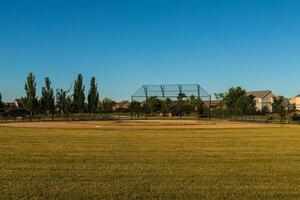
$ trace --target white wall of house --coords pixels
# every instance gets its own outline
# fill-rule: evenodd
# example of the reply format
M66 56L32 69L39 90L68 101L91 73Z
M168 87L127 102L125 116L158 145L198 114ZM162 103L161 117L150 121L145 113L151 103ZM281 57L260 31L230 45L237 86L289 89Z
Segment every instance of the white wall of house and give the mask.
M295 96L297 97L292 98L290 101L291 104L295 104L296 106L296 108L299 112L300 110L300 96Z
M263 110L262 109L262 99L260 98L254 98L255 104L256 102L256 107L257 111Z
M275 97L274 93L271 92L271 93L266 96L262 98L254 98L254 100L256 103L256 107L257 111L261 111L263 108L264 107L268 107L268 109L271 113L272 111L272 105L274 100L273 98Z
M268 107L269 111L272 112L272 105L274 101L275 94L273 93L268 94L265 98L264 96L262 103L262 107L264 107L264 106Z

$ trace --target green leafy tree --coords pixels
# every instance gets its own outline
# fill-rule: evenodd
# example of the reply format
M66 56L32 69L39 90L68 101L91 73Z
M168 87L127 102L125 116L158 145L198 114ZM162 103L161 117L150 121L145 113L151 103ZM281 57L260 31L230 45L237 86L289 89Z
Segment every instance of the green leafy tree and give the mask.
M296 105L294 104L289 103L288 99L287 98L288 108L288 114L292 114L297 113Z
M229 89L227 93L224 94L224 101L227 108L231 114L236 114L236 108L237 108L236 104L238 101L238 99L245 95L246 95L246 91L240 87L235 88L233 87Z
M130 105L130 109L132 113L137 113L135 114L139 115L141 111L141 103L137 101L133 100Z
M104 113L102 102L103 101L99 100L98 103L97 113Z
M65 109L65 113L69 114L68 115L72 113L72 100L71 96L67 95L66 100Z
M269 113L270 113L270 111L268 107L269 106L263 106L263 108L262 108L260 113L263 115L265 115Z
M185 102L185 106L183 107L185 107L184 111L187 115L191 115L189 114L193 113L195 114L195 108L193 104L195 99L195 97L193 96L189 97L187 97Z
M200 114L204 114L204 103L200 98L196 97L193 95L191 96L187 99L187 101L188 109L190 113L194 113L195 116L198 116Z
M70 114L72 110L72 102L71 97L67 95L68 91L64 91L63 89L57 89L56 92L56 105L57 109L61 115L68 114Z
M146 100L146 105L148 111L149 109L152 117L153 113L158 112L161 110L162 105L160 100L155 96L156 97L151 97Z
M57 89L56 92L56 105L57 109L61 115L63 115L65 110L66 98L66 94L64 90L62 89Z
M239 115L248 114L253 114L255 111L255 102L253 97L247 95L245 90L244 89L240 87L236 87L236 88L233 87L229 89L228 92L223 95L223 100L227 109L228 109L229 114L241 114Z
M29 112L31 119L32 117L34 112L37 106L37 102L36 91L36 86L35 75L34 77L33 73L29 73L27 77L27 79L25 85L26 97L24 99L24 108Z
M40 102L41 102L41 107L44 112L48 114L52 113L53 115L54 111L54 104L55 100L53 88L51 86L51 82L49 78L50 77L45 77L45 85L46 86L42 87L42 94Z
M170 98L166 98L166 99L162 101L162 111L164 115L167 113L171 113L172 111L172 100Z
M214 93L215 98L218 100L223 100L225 96L225 94L223 93Z
M103 99L102 104L101 102L102 109L104 113L112 113L113 111L113 107L115 103L115 102L108 98L104 98L106 99Z
M245 93L244 95L240 96L237 100L235 104L235 106L234 110L235 114L245 115L246 114L254 114L256 111L256 105L254 99L255 98L251 96L247 96Z
M217 106L213 106L211 109L210 107L211 111L210 110L211 114L212 115L216 117L224 117L225 114L228 113L228 110L224 104L225 104L224 101L225 94L223 93L214 93L215 99L219 101L219 102ZM208 111L209 113L209 110Z
M176 106L177 110L177 114L180 116L184 115L184 114L186 110L186 95L183 93L179 93L177 97L177 102Z
M282 96L278 96L280 97L274 98L274 100L272 104L272 108L274 113L277 113L280 117L280 118L282 122L284 118L285 118L288 113L288 103L287 99L286 99Z
M82 113L84 112L85 102L85 96L84 91L85 89L83 83L83 78L82 74L79 74L77 78L77 81L76 79L74 85L73 102L73 109L74 113Z
M0 109L3 109L4 107L4 103L2 101L2 94L0 92Z
M99 98L99 94L97 90L97 86L95 77L92 77L90 84L90 88L88 96L88 110L89 112L94 114L97 111L98 107Z

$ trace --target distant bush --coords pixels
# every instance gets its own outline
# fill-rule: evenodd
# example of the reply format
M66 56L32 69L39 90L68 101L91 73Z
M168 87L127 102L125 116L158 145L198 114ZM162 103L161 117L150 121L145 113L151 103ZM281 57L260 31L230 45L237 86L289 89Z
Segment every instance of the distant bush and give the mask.
M31 114L28 111L22 108L11 108L13 109L9 109L8 111L2 113L2 116L5 117L21 117Z
M273 116L268 116L268 118L267 119L271 121L275 119L274 118Z
M300 115L296 113L294 113L292 117L292 120L295 121L300 121Z

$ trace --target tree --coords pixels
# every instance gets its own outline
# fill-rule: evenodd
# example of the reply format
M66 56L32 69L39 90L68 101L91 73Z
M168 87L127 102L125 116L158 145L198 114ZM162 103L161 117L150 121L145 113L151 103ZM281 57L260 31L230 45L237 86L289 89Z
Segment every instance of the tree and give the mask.
M151 113L151 117L155 111L156 112L157 112L161 110L162 105L160 100L155 96L156 97L151 97L146 100L146 105L148 111L149 109Z
M281 121L283 121L283 120L287 114L288 112L288 101L282 96L278 96L280 97L274 98L274 100L272 104L272 108L274 113L277 113L280 117Z
M85 96L84 91L83 78L82 74L78 74L77 81L76 79L74 85L73 102L73 109L74 113L83 113L84 111Z
M171 112L172 108L172 100L169 98L166 99L162 101L162 111L164 115L167 113L171 113L172 111Z
M262 115L266 115L266 114L270 113L270 111L268 107L269 106L263 106L260 112Z
M227 93L225 93L224 97L224 101L227 108L231 114L236 114L236 110L235 109L237 108L236 103L240 97L246 95L246 91L240 87L235 88L233 87L229 89Z
M190 96L187 100L187 104L189 112L193 112L195 115L196 116L200 115L198 114L203 114L204 112L204 102L198 97L196 97L194 95Z
M66 95L65 91L62 90L64 89L57 89L56 92L56 105L57 109L61 115L64 114L65 107L66 101Z
M56 106L58 110L61 115L66 114L72 113L71 112L72 102L71 97L67 95L68 91L64 91L63 89L57 89L56 92Z
M88 110L89 112L94 114L97 110L98 108L99 94L97 90L97 86L95 77L92 77L91 79L90 88L88 96Z
M215 98L218 100L223 100L225 96L225 94L223 93L214 93Z
M4 103L2 101L2 96L0 92L0 109L3 109L4 107Z
M141 111L141 103L137 101L133 100L130 105L130 109L132 113L136 113L138 116Z
M186 102L185 98L186 100L186 95L183 93L179 93L177 97L177 103L176 107L177 109L177 114L181 116L183 115L186 110Z
M225 105L224 98L225 98L225 94L223 93L214 93L215 99L219 102L214 106L210 107L212 108L207 108L211 110L207 112L211 112L209 113L214 116L221 117L223 118L226 112L227 114L228 110Z
M54 92L51 86L51 82L49 78L50 77L45 77L45 85L46 86L42 87L42 96L40 102L41 102L41 106L42 110L48 114L49 114L51 111L53 115L54 113L54 100L55 102L54 96Z
M288 114L293 114L297 113L297 111L296 104L291 104L288 100L287 98L288 106L288 112L287 110Z
M223 100L227 109L228 109L230 115L231 114L241 114L239 115L248 114L252 114L254 113L256 109L255 106L255 102L253 97L247 95L245 90L244 89L240 87L236 87L236 88L233 87L229 89L228 92L223 95L220 95L224 97Z
M243 115L248 114L254 114L256 110L256 105L253 96L248 96L245 94L241 96L237 99L237 100L235 104L235 114Z
M65 103L65 107L64 112L68 115L72 113L72 100L71 96L67 95L66 98Z
M113 107L115 103L115 102L108 98L104 98L106 99L103 99L102 104L101 102L102 109L104 113L112 113L113 111Z
M34 77L33 73L29 73L27 77L27 79L25 85L26 97L24 99L24 107L30 114L31 119L33 115L34 110L35 111L37 104L36 92L36 88L35 75Z

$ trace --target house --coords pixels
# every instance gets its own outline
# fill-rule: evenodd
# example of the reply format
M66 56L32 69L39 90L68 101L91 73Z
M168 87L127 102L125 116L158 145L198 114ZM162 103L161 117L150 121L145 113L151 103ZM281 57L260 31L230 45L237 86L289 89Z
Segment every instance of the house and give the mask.
M257 111L263 111L261 110L265 107L267 107L270 112L272 112L272 107L273 101L276 96L271 90L267 90L263 91L251 91L247 92L247 95L253 97L256 104L256 107Z
M21 108L22 106L22 100L20 99L16 99L15 98L14 103L16 107L17 108Z
M224 104L223 100L214 100L208 101L210 100L206 100L204 101L203 101L206 108L214 109L215 108L221 108L225 105L222 104Z
M294 97L295 98L290 99L290 103L295 105L296 106L296 110L300 111L300 94Z
M3 103L5 104L3 105L7 108L5 109L13 109L17 108L17 109L22 107L22 100L20 99L16 99L12 102Z
M15 102L6 102L8 103L4 103L4 107L7 109L13 108L17 108Z
M130 109L130 104L132 104L128 101L122 101L118 103L117 103L113 106L113 110L114 112L117 111L125 111Z

